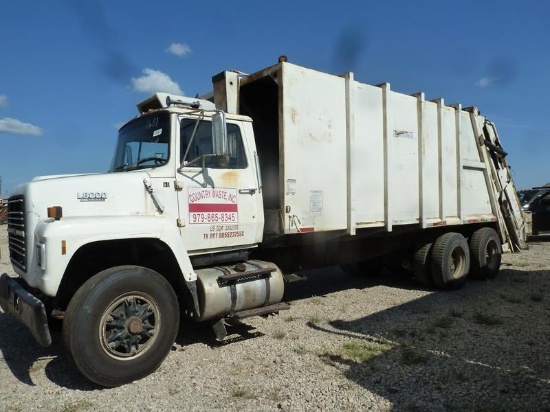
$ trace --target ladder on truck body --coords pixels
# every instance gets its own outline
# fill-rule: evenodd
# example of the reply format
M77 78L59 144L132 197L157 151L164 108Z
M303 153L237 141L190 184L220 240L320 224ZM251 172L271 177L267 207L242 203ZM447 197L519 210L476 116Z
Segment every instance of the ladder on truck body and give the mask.
M503 240L503 250L508 253L528 248L525 241L526 231L526 224L517 192L512 178L510 166L506 158L507 154L502 147L495 124L479 114L476 107L469 109L472 125L478 140L477 146L482 160L486 165L484 172L489 191L493 212L497 217L498 223Z

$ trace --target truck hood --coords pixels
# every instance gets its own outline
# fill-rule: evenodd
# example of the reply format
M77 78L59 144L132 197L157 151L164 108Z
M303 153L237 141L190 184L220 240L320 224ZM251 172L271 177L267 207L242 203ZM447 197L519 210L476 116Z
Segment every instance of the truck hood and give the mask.
M98 173L81 173L79 174L69 174L53 175L37 176L32 179L32 181L45 180L60 178L72 177L77 176L87 176L92 175Z
M154 207L144 186L143 180L151 181L149 174L143 171L136 171L129 173L113 173L78 175L48 176L40 177L17 187L15 194L24 195L27 219L34 220L40 220L47 217L47 207L60 206L64 217L132 215L145 215L154 214Z

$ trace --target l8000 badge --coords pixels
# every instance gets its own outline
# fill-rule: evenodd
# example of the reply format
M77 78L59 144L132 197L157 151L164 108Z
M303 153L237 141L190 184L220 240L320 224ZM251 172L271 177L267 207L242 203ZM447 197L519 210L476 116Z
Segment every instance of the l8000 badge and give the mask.
M105 192L81 192L77 193L77 199L82 202L102 202L106 200L107 196Z

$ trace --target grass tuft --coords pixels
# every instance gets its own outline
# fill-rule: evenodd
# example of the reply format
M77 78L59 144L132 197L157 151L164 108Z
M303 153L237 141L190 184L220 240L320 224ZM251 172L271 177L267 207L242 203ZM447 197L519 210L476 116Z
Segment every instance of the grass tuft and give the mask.
M308 350L303 345L299 345L299 346L293 349L294 352L299 355L304 355L308 353Z
M318 305L322 304L322 298L318 296L315 296L309 299L309 303L313 304L314 305Z
M283 339L286 335L286 332L279 330L277 331L275 331L273 335L274 338L279 340Z
M428 357L424 354L423 354L416 350L410 347L405 347L401 353L401 362L405 365L410 365L424 364L428 362Z
M172 387L168 389L168 394L172 396L182 391L180 389L175 387Z
M502 325L503 321L499 318L496 317L496 316L479 311L474 312L474 320L477 324L489 326L495 326Z
M232 397L239 398L248 399L252 399L254 396L249 390L245 388L240 387L232 390L231 395Z
M454 321L452 317L446 316L443 317L438 319L433 323L434 328L435 327L445 329L450 329L452 326Z
M364 362L369 360L378 356L384 352L390 349L390 346L382 344L365 341L352 341L344 344L341 349L341 355L351 359L357 362Z
M309 322L316 324L321 322L321 317L317 314L313 314L308 317Z
M453 308L449 311L449 315L455 318L462 318L463 314L464 316L464 311L463 311L459 309Z
M86 400L80 400L78 401L65 403L60 409L61 412L79 412L84 411L90 409L93 405L92 403Z

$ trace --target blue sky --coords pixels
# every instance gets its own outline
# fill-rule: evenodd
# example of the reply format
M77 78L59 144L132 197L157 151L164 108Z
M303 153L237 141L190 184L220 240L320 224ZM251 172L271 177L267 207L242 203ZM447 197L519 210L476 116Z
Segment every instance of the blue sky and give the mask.
M357 80L371 84L390 82L392 90L404 93L426 92L426 99L443 97L445 102L477 107L496 124L512 167L517 187L525 188L550 182L550 130L547 97L550 91L550 2L542 0L520 1L367 1L312 1L166 2L78 0L24 1L4 0L0 14L0 172L4 197L17 185L39 175L107 171L113 152L118 126L137 114L135 104L160 88L192 96L211 90L211 77L224 70L235 69L250 73L275 63L279 55L286 54L293 63L336 74L352 70Z

